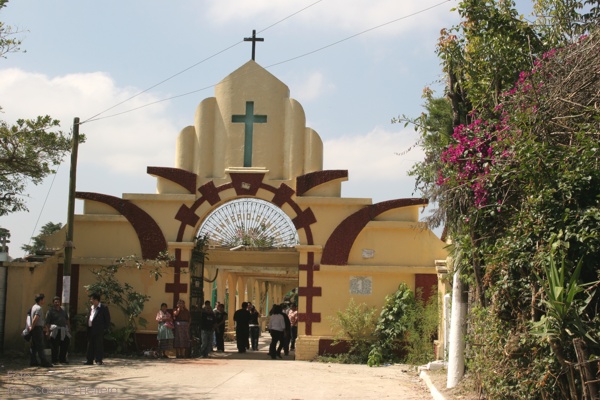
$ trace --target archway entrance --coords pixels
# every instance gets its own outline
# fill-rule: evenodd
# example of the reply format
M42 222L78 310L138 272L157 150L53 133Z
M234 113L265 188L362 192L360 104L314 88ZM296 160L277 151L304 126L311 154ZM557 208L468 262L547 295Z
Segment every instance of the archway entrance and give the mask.
M198 232L199 237L208 237L208 256L204 263L205 298L213 304L217 301L224 303L228 313L230 333L233 329L233 313L240 308L242 302L249 301L255 306L261 315L261 331L264 332L266 317L272 305L282 303L285 299L285 295L298 287L299 255L295 248L299 241L298 233L291 219L278 207L264 200L253 198L238 198L225 203L211 212L201 225Z

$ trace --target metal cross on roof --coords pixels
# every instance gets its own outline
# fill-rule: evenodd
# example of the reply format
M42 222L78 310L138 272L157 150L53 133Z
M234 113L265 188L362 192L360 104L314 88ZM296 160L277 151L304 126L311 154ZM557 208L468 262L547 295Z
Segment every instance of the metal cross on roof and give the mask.
M256 42L263 42L264 40L264 38L257 38L256 35L256 30L253 30L252 33L252 37L246 38L244 38L244 41L251 41L252 43L252 59L254 62L255 58L255 48Z

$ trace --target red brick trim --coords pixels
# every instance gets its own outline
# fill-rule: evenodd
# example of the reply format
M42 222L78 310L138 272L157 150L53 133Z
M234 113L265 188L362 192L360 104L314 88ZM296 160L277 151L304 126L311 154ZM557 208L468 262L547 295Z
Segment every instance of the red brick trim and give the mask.
M177 184L184 188L193 194L196 190L196 183L197 175L189 171L177 168L161 167L157 167L147 166L147 173L153 176L161 177Z
M167 243L161 229L153 218L139 207L127 200L112 196L97 193L87 192L76 192L76 198L95 201L109 205L116 210L128 220L136 232L141 248L142 253L141 256L145 259L155 259L160 252L167 250Z
M348 217L338 225L328 239L324 247L321 263L328 265L347 265L350 251L357 237L367 224L370 221L382 213L390 210L408 206L421 205L428 205L427 199L406 198L381 202L363 208Z
M300 176L296 178L296 191L298 196L301 196L307 192L311 189L322 184L338 179L348 178L348 170L327 170L325 171L317 171Z
M313 298L322 296L322 288L314 286L314 272L319 271L321 267L317 264L314 264L314 253L310 251L307 255L307 264L303 264L299 265L299 271L304 271L307 275L306 279L307 283L305 287L299 287L298 292L298 296L305 297L306 303L306 312L297 314L299 321L305 323L305 335L312 335L312 324L315 323L321 322L321 314L313 312Z

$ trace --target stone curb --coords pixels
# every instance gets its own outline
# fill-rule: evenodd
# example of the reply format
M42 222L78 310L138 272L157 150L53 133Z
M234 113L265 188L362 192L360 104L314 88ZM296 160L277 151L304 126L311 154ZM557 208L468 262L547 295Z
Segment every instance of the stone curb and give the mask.
M429 375L426 370L421 370L419 374L420 379L421 378L428 388L434 400L446 400L445 398L438 390L434 385L429 376Z

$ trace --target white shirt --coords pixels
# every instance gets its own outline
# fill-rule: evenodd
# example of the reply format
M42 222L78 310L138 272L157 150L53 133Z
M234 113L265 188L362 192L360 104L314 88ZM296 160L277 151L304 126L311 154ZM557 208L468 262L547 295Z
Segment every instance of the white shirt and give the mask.
M283 315L279 314L275 314L275 315L270 316L268 326L269 330L281 331L281 332L285 331L285 321Z
M97 307L91 306L90 317L88 323L89 327L92 327L92 322L97 312L97 308L101 307L100 306L100 302Z

